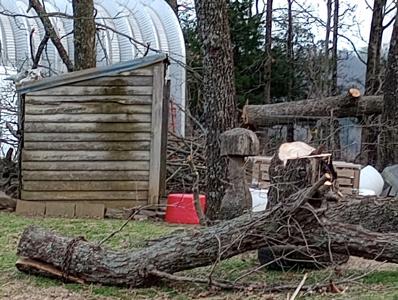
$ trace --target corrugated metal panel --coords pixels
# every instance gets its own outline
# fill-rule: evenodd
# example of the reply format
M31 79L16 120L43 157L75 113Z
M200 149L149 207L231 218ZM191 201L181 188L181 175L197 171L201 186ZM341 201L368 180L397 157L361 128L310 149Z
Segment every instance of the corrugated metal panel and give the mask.
M2 31L0 37L1 35L1 44L2 60L6 62L9 61L14 62L16 59L15 38L13 33L13 29L9 18L3 15L0 15L0 23L3 30Z
M159 52L165 52L170 55L171 61L167 75L171 82L171 96L177 104L185 108L185 67L185 48L183 36L179 23L173 11L164 0L129 0L117 1L95 0L98 11L98 17L110 18L98 20L120 32L128 35L141 43L135 44L127 38L111 32L102 32L103 40L109 60L104 60L104 54L99 51L98 55L99 65L113 64L120 61L126 61L142 56L147 51L144 45L148 44L157 51L149 51L149 55ZM7 37L6 41L8 62L0 62L2 65L15 66L19 69L27 69L30 61L29 33L32 28L38 30L34 36L34 45L38 46L44 33L40 20L36 18L30 19L19 17L14 18L8 17L8 27L5 21L1 20L0 36ZM73 60L73 34L67 34L73 32L73 20L66 18L52 18L56 29L63 38L62 43ZM60 73L65 72L66 68L52 43L49 43L47 53L42 62L43 65L51 66L54 71ZM5 10L21 14L26 14L28 0L0 0L0 7ZM46 10L51 11L58 11L72 15L72 8L69 0L46 0ZM180 133L184 134L184 115L181 111L177 113L177 123ZM35 12L31 10L29 14L34 16Z
M176 125L178 134L185 135L185 113L182 111L185 107L185 99L186 75L184 66L186 61L186 57L184 39L179 23L172 9L165 1L148 0L143 2L145 2L146 8L150 13L153 20L157 20L157 26L158 34L163 41L167 41L167 49L163 49L168 52L171 62L171 64L168 69L168 77L170 80L170 93L172 100L177 104ZM162 26L158 26L159 22ZM178 106L182 108L181 111Z

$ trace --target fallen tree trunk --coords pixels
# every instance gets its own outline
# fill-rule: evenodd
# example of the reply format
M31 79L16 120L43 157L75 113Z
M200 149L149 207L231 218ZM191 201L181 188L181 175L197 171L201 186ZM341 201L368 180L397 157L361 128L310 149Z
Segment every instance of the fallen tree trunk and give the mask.
M302 252L308 245L331 253L350 254L378 260L398 263L398 235L394 233L378 233L367 230L360 226L337 222L335 220L341 221L344 215L349 216L346 210L351 210L353 206L341 204L338 211L333 203L334 216L329 220L323 212L319 212L315 219L314 212L305 200L314 194L307 189L292 196L292 202L284 204L264 213L243 216L211 227L184 233L164 239L146 248L131 252L120 252L107 250L80 238L74 239L60 236L33 226L26 229L21 238L18 248L18 254L22 259L17 264L18 270L65 278L71 281L83 283L99 283L111 285L126 285L132 287L138 287L150 284L156 284L159 274L163 273L172 274L176 272L207 265L262 246L285 245L296 245ZM300 228L290 225L288 230L286 224L303 224ZM365 201L362 205L370 205L375 208L375 204ZM374 215L381 223L383 215ZM394 209L398 208L397 201L392 201ZM372 225L376 221L367 219Z
M359 225L368 230L381 233L394 232L398 232L398 198L393 199L389 198L382 199L375 197L364 197L348 198L348 197L336 203L329 203L328 209L324 211L324 217L332 222L338 222Z
M244 124L254 126L266 126L278 124L285 124L293 123L297 121L307 121L311 119L318 119L321 117L335 117L339 118L346 117L361 117L365 115L381 114L383 106L383 96L365 96L361 97L357 89L351 89L346 96L338 96L328 97L321 99L310 99L297 101L263 105L244 105L242 117Z

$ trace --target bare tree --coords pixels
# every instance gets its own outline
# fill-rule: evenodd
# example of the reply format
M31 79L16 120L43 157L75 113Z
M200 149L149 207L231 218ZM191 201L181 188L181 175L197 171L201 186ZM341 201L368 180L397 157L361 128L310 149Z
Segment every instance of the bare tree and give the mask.
M265 89L264 91L265 95L264 99L264 103L267 104L271 103L271 83L272 61L272 56L271 52L272 44L272 20L273 0L267 0L266 13L266 24L265 47L266 56L265 61L265 66L264 70L265 74Z
M207 185L208 205L207 216L212 219L216 218L220 207L220 202L223 197L226 188L227 176L226 160L220 157L220 143L219 138L221 133L236 126L237 119L236 114L235 91L233 61L232 49L228 19L227 2L223 0L195 0L199 36L203 54L203 95L205 103L204 108L204 122L207 133L206 140L207 178Z
M382 155L380 165L381 168L391 164L398 164L398 101L397 97L398 93L398 19L396 16L393 28L390 44L386 74L383 87L384 97L384 106L382 116L383 125L382 140ZM397 7L398 3L396 3Z
M375 0L372 8L373 12L368 45L365 90L365 95L376 95L382 93L382 78L381 53L383 32L389 25L389 21L385 26L383 23L385 17L391 10L387 4L387 0ZM378 141L380 132L380 128L376 125L380 122L380 117L364 117L362 121L364 125L362 129L362 150L361 159L364 164L376 165L380 156Z
M287 49L288 71L288 101L293 101L293 83L294 81L293 66L292 66L294 58L293 43L293 25L292 8L293 0L287 0L288 9L287 13L288 21L287 19L288 24L287 35L286 45ZM288 143L294 141L294 124L289 123L287 127L287 134L286 139Z
M323 72L322 89L321 93L323 97L324 96L328 94L329 87L330 61L329 59L330 55L330 47L329 49L330 35L332 30L331 26L332 14L332 7L333 1L331 0L327 0L327 17L325 27L325 32L324 51Z
M339 0L334 0L333 25L332 47L331 66L331 80L330 93L331 95L335 95L338 93L337 88L337 72L338 56L338 52L337 48L338 40L339 18Z
M373 95L377 93L380 89L381 81L380 83L381 60L381 50L383 31L383 26L384 12L386 5L387 0L375 0L374 2L371 26L369 40L368 44L367 59L366 79L365 86L366 87L365 94L369 95Z

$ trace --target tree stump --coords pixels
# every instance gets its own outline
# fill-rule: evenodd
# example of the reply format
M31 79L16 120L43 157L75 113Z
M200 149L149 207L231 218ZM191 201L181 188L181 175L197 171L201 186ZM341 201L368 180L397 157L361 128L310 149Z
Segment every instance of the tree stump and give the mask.
M241 215L246 211L252 209L252 201L246 178L245 169L245 157L250 156L257 155L259 150L259 142L255 133L249 130L241 128L237 128L224 132L221 136L221 155L229 158L228 167L228 173L229 185L222 200L220 210L220 215L222 219L231 219Z
M271 185L268 194L268 208L274 207L280 203L286 203L291 195L311 186L321 178L325 174L330 180L326 180L326 188L322 189L315 194L315 197L324 197L319 193L328 191L330 186L337 176L332 166L331 155L327 154L321 154L321 149L316 149L302 142L294 142L292 143L285 143L281 145L276 154L272 158L269 169L269 173ZM279 269L299 267L310 268L319 268L329 266L335 264L341 264L347 261L349 256L344 254L331 257L330 254L321 249L314 247L309 247L306 253L295 252L287 255L288 250L279 248L274 249L268 248L263 248L259 249L258 254L259 261L263 264L270 263L269 267L273 269ZM309 200L310 204L315 207L319 207L322 202ZM277 259L281 257L286 257L283 259ZM276 263L271 263L274 259Z

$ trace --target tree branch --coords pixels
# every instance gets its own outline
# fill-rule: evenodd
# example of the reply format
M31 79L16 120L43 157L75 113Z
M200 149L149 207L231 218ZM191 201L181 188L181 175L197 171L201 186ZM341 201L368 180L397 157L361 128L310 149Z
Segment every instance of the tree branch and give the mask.
M41 3L37 0L30 0L29 5L35 10L41 21L45 29L46 33L49 37L53 43L57 50L59 55L67 68L68 72L72 72L74 69L73 64L70 59L55 30L44 8Z

